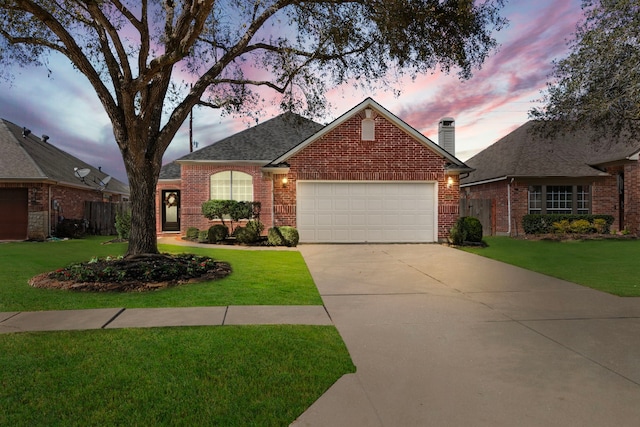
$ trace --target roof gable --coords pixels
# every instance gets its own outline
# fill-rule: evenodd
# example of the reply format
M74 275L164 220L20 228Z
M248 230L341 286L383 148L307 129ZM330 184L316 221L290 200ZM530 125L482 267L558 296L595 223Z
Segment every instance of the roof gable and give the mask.
M50 180L58 183L91 189L96 189L108 175L94 167L30 133L23 136L24 129L4 119L0 119L0 179L10 179L16 181ZM116 179L111 179L108 183L107 191L115 193L128 194L129 190L127 185ZM75 176L75 168L82 169L89 169L90 173L83 181Z
M282 163L302 150L306 147L334 130L356 115L367 109L372 109L379 115L381 115L394 125L411 136L423 145L449 161L453 169L462 170L467 170L467 166L453 155L425 136L414 128L410 126L369 97L345 113L337 119L278 157L271 162L273 164L278 164Z

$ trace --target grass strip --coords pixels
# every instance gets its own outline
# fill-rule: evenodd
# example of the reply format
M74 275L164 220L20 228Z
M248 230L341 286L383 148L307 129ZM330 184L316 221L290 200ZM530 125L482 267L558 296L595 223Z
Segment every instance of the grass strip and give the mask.
M559 241L514 239L507 237L484 237L485 242L490 246L483 248L466 247L462 250L572 282L615 295L626 297L640 297L640 281L638 277L636 264L640 256L640 241L607 239L603 240L571 240Z
M7 334L0 335L0 425L94 426L111 425L166 425L279 426L288 425L296 418L340 377L355 370L347 351L336 329L331 326L229 326L217 327L162 328Z
M244 305L321 305L322 301L304 261L298 251L234 250L215 248L201 248L164 245L159 246L162 252L175 253L188 252L209 256L215 259L229 262L233 270L232 274L221 280L181 286L146 293L85 293L47 289L36 289L28 286L28 280L37 274L58 269L74 262L87 261L91 258L122 255L126 250L126 243L104 244L109 237L89 237L85 239L51 242L14 242L0 244L0 311L23 311L123 307L131 308Z

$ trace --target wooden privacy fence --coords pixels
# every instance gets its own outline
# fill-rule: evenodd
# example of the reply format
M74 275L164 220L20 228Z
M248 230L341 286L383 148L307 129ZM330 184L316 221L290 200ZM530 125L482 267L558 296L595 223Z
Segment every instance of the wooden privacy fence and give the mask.
M490 199L466 199L460 198L460 216L471 216L479 219L483 228L483 236L494 235L496 226L495 207L495 202Z
M88 221L88 233L96 235L118 235L115 226L116 214L130 211L131 207L129 202L120 202L116 203L106 202L97 202L85 201L84 210L84 219Z

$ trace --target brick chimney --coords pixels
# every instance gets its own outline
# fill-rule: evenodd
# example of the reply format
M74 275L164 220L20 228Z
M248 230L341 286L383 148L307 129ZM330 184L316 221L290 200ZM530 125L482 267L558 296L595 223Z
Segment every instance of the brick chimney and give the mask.
M446 117L441 119L439 123L438 138L438 144L449 153L455 156L455 122L454 118L450 117Z

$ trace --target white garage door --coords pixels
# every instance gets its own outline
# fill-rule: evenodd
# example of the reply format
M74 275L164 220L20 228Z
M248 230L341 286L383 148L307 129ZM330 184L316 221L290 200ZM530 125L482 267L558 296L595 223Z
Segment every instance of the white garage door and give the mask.
M297 225L301 242L334 242L339 243L362 242L432 242L437 240L437 208L435 183L413 182L306 182L297 182Z

